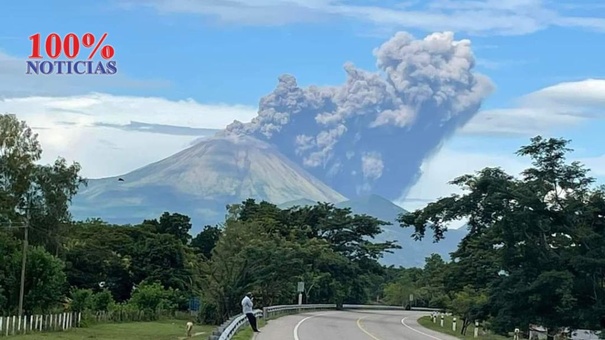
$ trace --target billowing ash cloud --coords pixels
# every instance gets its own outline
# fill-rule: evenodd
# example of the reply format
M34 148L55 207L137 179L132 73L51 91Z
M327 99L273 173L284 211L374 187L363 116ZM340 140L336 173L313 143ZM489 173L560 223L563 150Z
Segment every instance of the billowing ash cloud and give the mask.
M374 51L379 72L368 72L348 63L343 67L347 74L347 81L340 86L299 88L293 75L282 75L275 90L260 100L258 116L249 123L235 121L226 128L225 134L249 134L273 143L286 155L343 194L350 197L371 192L393 199L397 198L418 179L421 162L436 151L444 140L465 123L477 112L484 98L491 93L493 86L488 78L472 72L475 62L469 40L454 40L453 32L434 33L419 41L407 33L400 32Z

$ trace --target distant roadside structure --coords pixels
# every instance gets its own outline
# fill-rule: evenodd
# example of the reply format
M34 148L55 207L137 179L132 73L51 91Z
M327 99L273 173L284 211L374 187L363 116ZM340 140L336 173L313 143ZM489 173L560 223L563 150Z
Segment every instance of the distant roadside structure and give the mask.
M600 331L589 330L585 329L581 329L573 330L565 329L555 336L555 340L563 339L568 340L601 340ZM542 326L530 324L529 331L529 340L547 340L548 329Z

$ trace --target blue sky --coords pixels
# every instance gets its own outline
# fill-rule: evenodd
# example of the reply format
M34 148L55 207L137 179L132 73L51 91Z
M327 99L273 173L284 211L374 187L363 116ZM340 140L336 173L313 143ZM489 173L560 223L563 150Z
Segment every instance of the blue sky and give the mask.
M105 116L112 121L138 120L149 123L218 128L234 119L251 118L260 98L273 90L279 75L286 73L296 76L299 85L332 85L344 82L343 63L349 60L362 69L374 71L376 59L371 52L398 31L407 31L420 39L435 31L454 30L457 39L470 39L477 62L476 71L488 75L497 89L483 104L483 111L500 110L498 124L523 125L524 116L510 115L506 109L518 107L520 98L542 89L568 83L544 95L540 92L527 110L538 113L526 122L533 130L510 134L485 132L457 134L433 160L427 160L428 173L409 195L431 198L444 193L444 186L430 185L470 166L482 166L501 161L513 171L520 166L510 154L536 132L573 139L577 155L605 174L604 147L602 111L605 106L605 43L605 5L596 1L542 1L536 0L414 1L250 0L94 1L25 1L3 3L0 13L0 59L6 67L0 66L0 95L0 110L10 110L54 133L39 131L51 158L59 154L79 159L90 176L114 175L170 154L186 146L190 137L164 136L163 146L133 158L150 137L139 133L107 137L117 131L98 130L99 142L89 149L77 143L77 139L92 136L83 130L68 135L52 121L59 119L48 112L49 107L64 105L94 110L97 120ZM36 33L109 33L107 41L115 47L120 75L110 80L91 76L85 79L24 78L7 64L22 67L31 47L27 36ZM571 120L553 118L561 106L557 98L565 101L562 105L574 110ZM446 173L440 168L458 160L464 164ZM116 103L133 106L118 118ZM129 159L112 164L98 155ZM87 95L97 91L93 106ZM192 112L192 116L178 115L174 111ZM204 116L193 116L196 111L204 112ZM87 119L80 117L78 123L85 124ZM462 161L467 154L473 161ZM62 113L61 119L72 119Z

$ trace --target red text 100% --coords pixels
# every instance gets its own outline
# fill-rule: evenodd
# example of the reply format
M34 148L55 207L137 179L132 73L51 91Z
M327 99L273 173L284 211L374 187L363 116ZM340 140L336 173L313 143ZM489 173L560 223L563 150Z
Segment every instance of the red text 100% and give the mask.
M44 50L46 57L53 60L39 60L44 58L42 55L42 42L40 32L28 37L31 42L31 53L27 61L27 74L41 74L45 75L54 74L63 74L67 75L74 74L81 75L85 74L96 75L111 75L117 73L117 64L115 60L111 60L115 54L115 50L113 46L108 44L103 44L108 35L106 32L97 40L94 34L90 33L83 34L81 38L72 32L62 37L56 33L52 33L47 36L44 41ZM92 60L95 56L99 56L104 60L98 61ZM86 49L90 51L85 53L85 59L80 55ZM62 57L68 60L57 60Z

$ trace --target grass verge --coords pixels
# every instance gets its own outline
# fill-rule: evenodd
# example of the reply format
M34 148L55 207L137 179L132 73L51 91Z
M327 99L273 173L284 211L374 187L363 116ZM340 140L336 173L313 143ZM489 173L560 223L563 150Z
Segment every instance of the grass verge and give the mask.
M186 332L186 321L180 320L164 320L166 321L148 322L116 323L98 324L83 328L76 328L66 331L60 332L37 332L29 334L10 336L11 340L57 339L64 340L82 340L86 339L107 340L123 339L136 340L173 340L185 338ZM193 334L204 332L204 334L199 334L196 338L202 339L207 338L214 328L213 326L195 325L193 329Z
M254 334L251 329L249 325L246 325L246 326L238 331L232 339L233 340L248 340L252 339ZM259 318L257 324L259 330L266 325L267 321L261 318Z
M483 335L479 334L477 338L474 337L474 325L470 325L467 330L467 335L460 335L460 328L461 324L460 319L457 319L457 330L455 331L452 330L453 316L444 316L444 327L441 327L439 317L436 323L433 323L430 316L424 316L418 319L418 323L422 326L431 330L450 335L461 339L470 340L500 340L509 339L509 338L497 335L491 334Z

